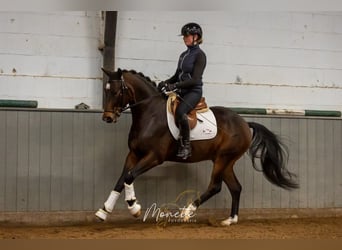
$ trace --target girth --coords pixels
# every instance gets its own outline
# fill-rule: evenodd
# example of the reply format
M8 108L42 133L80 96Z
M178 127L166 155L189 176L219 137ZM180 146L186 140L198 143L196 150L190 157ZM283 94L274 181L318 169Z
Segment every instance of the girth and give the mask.
M206 102L205 101L205 97L201 97L200 101L198 103L193 110L192 110L187 114L189 123L190 129L193 129L196 125L198 120L197 117L197 113L205 112L208 111L208 107ZM180 100L177 96L176 94L171 94L168 99L167 106L168 104L168 109L175 117L175 113L177 108L181 101ZM178 124L175 125L178 126Z

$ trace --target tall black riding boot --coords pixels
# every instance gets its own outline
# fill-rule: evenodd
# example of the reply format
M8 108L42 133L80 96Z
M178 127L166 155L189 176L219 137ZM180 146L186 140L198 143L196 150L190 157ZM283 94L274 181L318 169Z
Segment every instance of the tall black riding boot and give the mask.
M184 115L179 123L180 134L179 141L179 146L177 156L178 157L182 158L184 160L191 156L190 134L190 129L187 117L187 115Z

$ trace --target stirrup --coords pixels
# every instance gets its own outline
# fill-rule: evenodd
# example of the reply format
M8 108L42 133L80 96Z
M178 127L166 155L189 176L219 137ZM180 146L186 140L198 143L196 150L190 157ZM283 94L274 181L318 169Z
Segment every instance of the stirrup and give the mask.
M184 144L182 140L180 146L179 144L179 149L177 155L177 157L182 158L184 160L190 157L191 157L191 147L190 142L185 142Z
M183 151L184 145L182 138L183 137L179 137L178 144L178 148L177 157L182 157L183 153L184 155Z
M185 160L190 157L191 157L191 151L185 148L183 148L183 150L177 154L177 157L182 158L184 160Z

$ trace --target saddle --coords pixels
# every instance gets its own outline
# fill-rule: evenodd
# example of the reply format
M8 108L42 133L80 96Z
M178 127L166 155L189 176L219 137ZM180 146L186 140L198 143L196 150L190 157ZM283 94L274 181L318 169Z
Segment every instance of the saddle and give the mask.
M198 103L193 110L188 113L187 115L190 128L191 129L193 129L196 125L198 120L197 115L197 113L200 113L208 111L208 107L206 102L205 101L205 97L201 97L200 101ZM180 103L180 100L175 93L173 93L169 95L167 105L168 105L168 109L173 116L175 116L175 113L177 108ZM178 124L175 125L178 126Z

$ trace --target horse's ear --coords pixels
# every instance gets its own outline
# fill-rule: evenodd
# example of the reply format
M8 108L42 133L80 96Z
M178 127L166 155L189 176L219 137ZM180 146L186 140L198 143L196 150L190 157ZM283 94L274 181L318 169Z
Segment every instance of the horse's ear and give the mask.
M122 76L122 72L121 68L118 68L117 73L119 79L120 77L120 80Z
M115 72L115 71L108 70L103 68L101 68L102 70L110 79L115 80L115 79L118 80L121 78L122 75L122 71L119 67L118 71Z
M114 75L112 74L115 73L109 70L103 68L103 67L101 68L104 73L108 76L110 77Z

